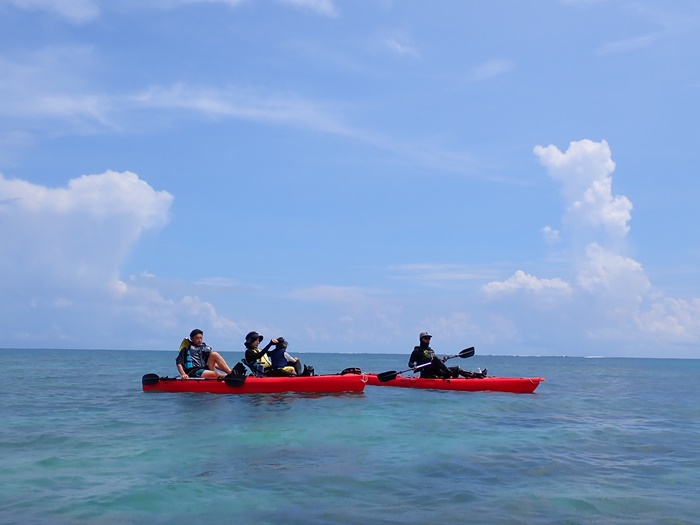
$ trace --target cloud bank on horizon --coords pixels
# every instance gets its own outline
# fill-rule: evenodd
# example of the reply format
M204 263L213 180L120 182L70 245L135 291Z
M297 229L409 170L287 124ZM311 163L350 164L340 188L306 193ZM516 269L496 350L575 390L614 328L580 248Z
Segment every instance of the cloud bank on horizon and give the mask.
M537 355L611 355L700 357L700 287L690 284L693 258L700 258L697 243L674 256L692 266L679 272L657 254L673 240L672 215L698 188L664 202L670 183L662 189L649 184L666 165L680 173L688 159L672 153L692 134L668 144L654 134L657 149L633 145L644 140L645 125L622 125L630 104L649 105L613 75L604 91L588 79L617 61L635 73L630 55L651 47L669 54L678 50L668 42L689 38L677 14L698 15L690 3L665 17L662 29L627 39L609 27L604 39L587 34L584 50L565 40L583 72L579 86L547 91L559 74L540 80L535 57L551 48L521 49L517 31L507 45L493 45L490 33L502 23L492 7L477 15L467 7L440 7L429 14L403 6L361 6L326 0L282 0L267 4L251 0L126 2L120 9L102 1L12 0L0 7L6 36L0 42L0 213L2 317L8 330L3 347L170 348L197 325L217 349L238 350L248 330L289 338L297 350L407 352L419 331L430 330L441 347L474 345L483 353ZM607 3L553 2L551 29L607 8L620 21L652 24L645 11L616 11ZM116 31L130 26L136 40L116 50L108 38L85 30L108 19ZM39 20L55 29L38 41L20 29ZM477 43L488 51L468 64L452 49L473 49ZM653 234L654 197L664 211L666 230ZM467 36L457 21L481 16L484 28ZM516 99L523 92L542 98L536 115L531 102ZM161 16L162 26L139 34L153 16ZM192 32L183 45L173 35L187 27ZM549 59L564 68L569 60L553 51ZM615 170L622 170L625 191L616 190ZM604 124L589 116L605 105ZM536 132L518 123L537 121ZM618 143L624 160L612 160ZM194 17L209 30L192 28ZM258 25L268 37L247 30Z
M51 188L0 176L0 210L10 228L3 228L3 244L21 249L3 251L0 264L5 280L4 293L27 299L13 305L13 313L4 314L18 330L13 337L43 345L49 335L57 342L70 343L70 333L82 333L85 322L102 327L106 339L115 328L130 334L138 325L164 335L190 323L210 326L233 338L247 330L234 320L218 314L215 306L202 297L187 295L167 298L157 286L150 286L148 276L131 276L131 282L121 280L120 270L126 258L136 250L145 231L166 227L173 196L166 191L156 191L132 172L108 172L71 179L64 188ZM541 278L518 269L507 280L484 283L481 288L484 303L478 309L490 308L493 316L502 317L495 323L470 313L453 313L428 321L446 333L476 332L486 339L501 331L499 325L511 325L505 339L522 337L523 329L517 321L524 318L531 327L535 315L538 330L556 332L578 330L589 340L629 340L632 335L674 342L694 342L700 335L700 299L673 299L655 291L641 263L625 255L625 238L629 232L632 204L627 197L612 194L612 174L615 168L608 143L583 140L571 143L564 153L555 146L536 146L533 151L552 179L560 185L564 204L562 244L561 252L571 266L571 277ZM322 309L333 303L356 316L360 308L374 308L369 290L319 285L289 291L287 300L309 301ZM52 319L51 325L33 335L31 319ZM504 304L503 310L513 312L506 318L493 304ZM432 278L453 278L453 269ZM317 327L305 331L312 337L321 330ZM401 327L397 324L393 327L398 337Z

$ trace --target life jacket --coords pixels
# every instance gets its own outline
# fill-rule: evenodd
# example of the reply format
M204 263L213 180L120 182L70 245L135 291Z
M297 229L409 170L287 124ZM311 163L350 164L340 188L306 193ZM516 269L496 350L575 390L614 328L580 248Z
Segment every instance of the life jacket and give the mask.
M421 364L429 362L433 360L436 355L432 349L428 345L427 347L419 346L414 347L414 351L420 351L421 358L417 364Z
M207 365L207 361L212 350L208 345L204 344L197 346L193 345L188 338L184 338L180 346L178 355L176 359L176 364L181 364L186 371L196 368L205 368ZM199 359L194 360L191 351L191 349L199 350Z
M283 368L288 366L288 362L285 356L286 351L285 348L279 347L268 351L267 355L269 356L273 367L278 368Z

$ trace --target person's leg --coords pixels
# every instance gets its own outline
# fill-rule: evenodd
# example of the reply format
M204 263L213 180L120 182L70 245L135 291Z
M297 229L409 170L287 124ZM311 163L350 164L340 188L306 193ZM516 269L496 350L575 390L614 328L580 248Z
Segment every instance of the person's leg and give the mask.
M232 373L230 368L222 356L218 352L212 351L207 362L207 365L210 371L216 372L217 369L222 370L228 374Z
M292 358L293 360L288 362L294 367L296 375L301 375L303 371L303 366L299 358Z
M224 375L224 374L220 372L215 370L210 370L208 369L203 371L199 377L206 378L217 378Z
M433 360L433 365L438 371L439 377L448 378L457 377L453 370L448 367L441 359L435 357Z
M461 376L465 378L472 378L476 375L472 372L463 370L459 367L453 367L453 370L455 370L457 374L455 377Z
M431 364L421 369L421 378L450 378L452 375L451 371L445 365L438 357L432 360Z

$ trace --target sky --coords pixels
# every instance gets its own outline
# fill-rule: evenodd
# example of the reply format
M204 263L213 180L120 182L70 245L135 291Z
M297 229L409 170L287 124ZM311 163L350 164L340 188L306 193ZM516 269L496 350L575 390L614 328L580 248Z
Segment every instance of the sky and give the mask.
M544 355L700 358L700 126L700 5L697 1L555 0L490 2L379 0L0 0L0 316L5 348L149 349L175 351L193 327L204 330L205 341L218 351L241 351L247 331L290 340L289 352L409 353L423 330L433 333L432 347L442 356L472 345L482 355Z

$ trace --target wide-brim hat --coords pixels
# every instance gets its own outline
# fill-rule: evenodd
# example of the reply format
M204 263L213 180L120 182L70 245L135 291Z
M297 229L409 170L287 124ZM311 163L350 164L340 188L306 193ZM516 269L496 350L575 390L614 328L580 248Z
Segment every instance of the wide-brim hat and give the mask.
M258 342L261 342L264 338L263 336L253 330L246 335L245 340L246 342L250 343L256 340L258 340Z

